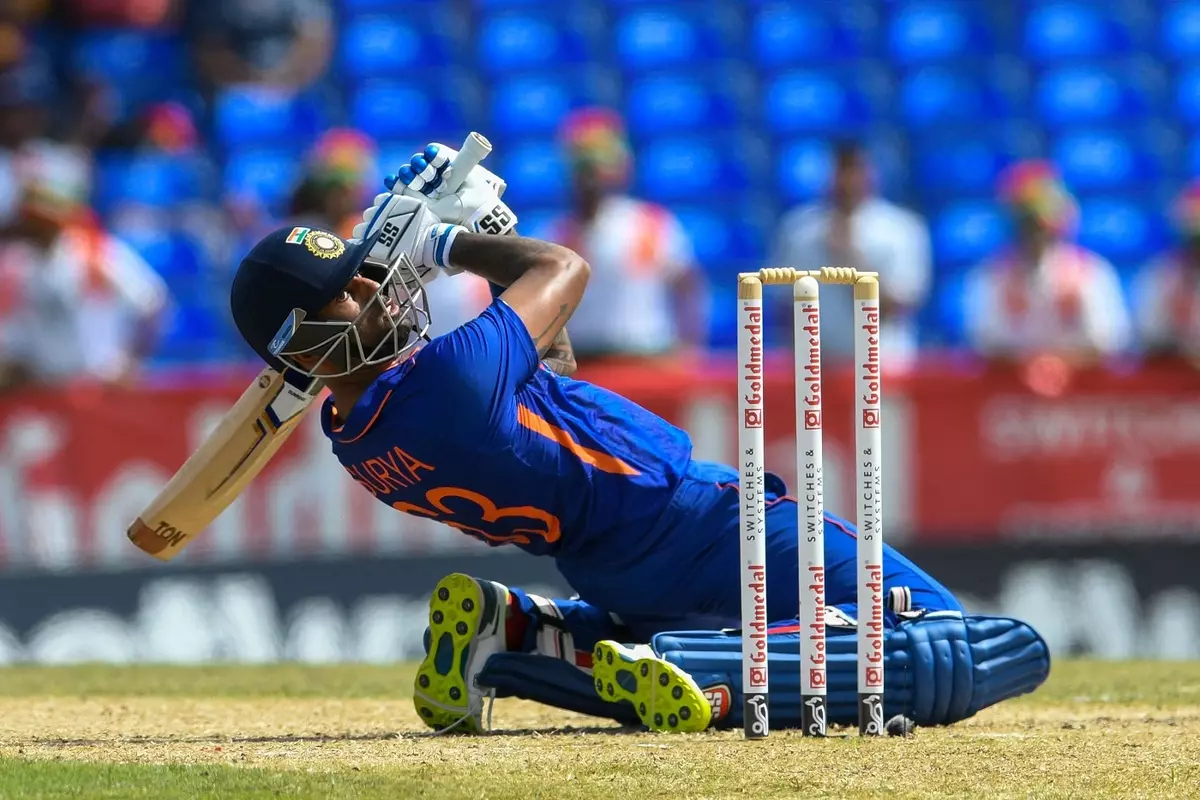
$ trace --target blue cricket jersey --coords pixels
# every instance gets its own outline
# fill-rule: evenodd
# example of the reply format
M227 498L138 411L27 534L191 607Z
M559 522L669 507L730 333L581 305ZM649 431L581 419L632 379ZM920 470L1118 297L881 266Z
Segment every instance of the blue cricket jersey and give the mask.
M536 348L523 322L507 304L497 298L478 318L434 340L375 380L347 415L338 414L329 398L322 408L322 424L340 462L360 485L397 510L441 521L493 545L512 544L534 554L569 555L603 539L607 545L644 545L683 479L691 459L692 443L685 432L612 391L557 375L540 364Z

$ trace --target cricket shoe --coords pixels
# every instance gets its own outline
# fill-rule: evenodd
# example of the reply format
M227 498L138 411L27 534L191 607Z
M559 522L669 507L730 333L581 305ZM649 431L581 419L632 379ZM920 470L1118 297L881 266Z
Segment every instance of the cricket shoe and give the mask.
M710 723L712 711L710 702L691 676L678 667L657 656L648 645L624 646L613 641L600 641L593 650L592 671L596 691L602 699L611 702L629 701L644 724L653 731L678 732L693 732L706 730Z
M426 725L440 732L458 731L466 733L478 733L484 730L482 721L483 701L489 690L476 686L475 679L492 654L506 650L505 629L509 593L504 585L456 573L441 579L431 595L429 617L429 643L427 655L418 668L414 689L414 704L417 712Z

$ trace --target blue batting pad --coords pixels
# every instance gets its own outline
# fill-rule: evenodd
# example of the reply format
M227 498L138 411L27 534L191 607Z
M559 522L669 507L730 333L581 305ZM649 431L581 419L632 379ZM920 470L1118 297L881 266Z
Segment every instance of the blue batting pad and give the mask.
M1051 661L1046 643L1029 625L1013 619L932 611L919 618L903 620L885 632L885 719L902 713L919 725L942 725L955 723L1003 700L1036 690L1047 678ZM729 712L717 725L741 725L741 639L736 633L706 632L682 632L658 634L651 644L662 657L688 671L701 687L711 691L718 686L729 693ZM826 626L827 721L833 725L853 725L857 720L857 638L854 628ZM774 727L795 728L801 723L799 633L790 632L771 634L768 646L771 717Z
M476 679L480 685L495 688L497 698L516 697L574 712L615 720L626 725L641 727L641 723L632 705L628 703L613 703L603 700L597 695L590 675L563 660L542 655L522 653L499 653L490 657Z

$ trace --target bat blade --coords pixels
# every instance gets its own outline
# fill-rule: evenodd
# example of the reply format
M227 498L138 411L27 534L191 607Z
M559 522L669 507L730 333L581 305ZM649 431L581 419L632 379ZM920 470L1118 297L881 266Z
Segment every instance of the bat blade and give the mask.
M242 394L199 448L191 455L127 530L127 537L140 549L163 561L171 560L228 507L257 475L292 434L313 404L319 385L315 381L305 388L296 387L279 371L266 367Z

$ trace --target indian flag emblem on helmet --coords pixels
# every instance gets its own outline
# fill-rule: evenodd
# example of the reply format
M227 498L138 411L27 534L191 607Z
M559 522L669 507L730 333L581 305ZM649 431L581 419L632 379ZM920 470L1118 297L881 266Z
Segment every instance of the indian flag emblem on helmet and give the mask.
M294 227L286 239L286 243L291 244L302 244L310 232L310 228L304 227Z
M345 250L345 244L340 238L328 232L314 230L308 232L304 239L304 246L315 256L328 259L335 259L341 256Z

